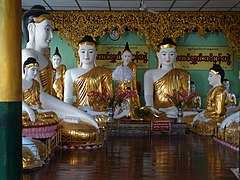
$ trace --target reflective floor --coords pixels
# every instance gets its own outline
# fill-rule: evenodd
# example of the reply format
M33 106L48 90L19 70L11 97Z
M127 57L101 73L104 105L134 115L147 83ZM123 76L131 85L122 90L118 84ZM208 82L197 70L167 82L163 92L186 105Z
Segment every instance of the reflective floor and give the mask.
M81 179L86 180L142 180L190 180L232 180L237 179L229 168L235 168L239 166L239 153L224 146L215 141L210 137L204 137L193 134L178 136L160 136L156 135L152 136L136 137L110 137L104 147L98 150L83 151L64 149L58 149L48 164L38 170L23 174L23 180L77 180Z

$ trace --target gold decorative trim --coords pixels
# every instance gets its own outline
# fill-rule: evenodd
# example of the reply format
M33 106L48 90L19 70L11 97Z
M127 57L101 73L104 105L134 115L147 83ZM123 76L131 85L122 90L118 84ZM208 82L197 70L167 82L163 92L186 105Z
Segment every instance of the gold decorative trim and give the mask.
M216 75L220 73L216 71L211 69L210 71Z
M37 63L32 63L25 66L28 68L35 66L39 66L39 64Z
M51 14L43 14L37 17L33 17L34 22L36 23L40 23L45 20L52 20L52 18Z
M162 45L160 46L161 50L163 48L174 48L175 50L176 46L175 45L169 44L164 44L166 45Z
M151 45L156 53L159 50L160 44L164 38L169 37L175 40L178 38L183 38L186 32L190 33L196 30L202 39L207 31L214 32L219 31L223 32L228 41L229 47L236 52L238 58L240 61L240 17L240 12L162 12L155 14L148 12L118 12L114 11L110 12L99 12L90 11L92 12L70 11L53 11L53 28L58 30L60 38L66 35L67 43L72 44L77 60L77 64L80 64L77 52L78 50L78 42L86 35L102 38L106 33L110 33L117 28L119 36L123 36L126 28L131 31L137 31L137 35L141 40L143 35L146 37L146 44L150 47Z
M98 46L94 43L92 42L83 42L78 44L80 45L78 46L90 45L96 47Z

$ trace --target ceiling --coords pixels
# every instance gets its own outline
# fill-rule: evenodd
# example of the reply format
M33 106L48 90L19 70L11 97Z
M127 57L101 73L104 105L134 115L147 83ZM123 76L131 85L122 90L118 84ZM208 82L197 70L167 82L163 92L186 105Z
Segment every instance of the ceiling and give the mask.
M145 0L142 6L141 3L143 0L127 0L129 1L121 0L36 0L22 0L22 10L26 10L30 9L34 4L43 5L47 10L56 11L61 10L68 11L72 10L77 11L141 11L158 12L187 11L222 11L231 12L236 11L240 12L240 0Z

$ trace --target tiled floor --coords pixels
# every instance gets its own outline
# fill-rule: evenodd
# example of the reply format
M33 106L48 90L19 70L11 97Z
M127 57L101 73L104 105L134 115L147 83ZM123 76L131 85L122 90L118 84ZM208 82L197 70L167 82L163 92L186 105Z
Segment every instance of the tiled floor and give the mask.
M239 153L215 141L210 137L204 137L193 134L178 136L162 136L156 135L152 136L132 137L110 137L103 148L96 150L85 151L64 149L59 148L51 159L49 163L42 168L31 172L23 174L23 180L76 180L80 179L87 180L142 180L191 180L232 180L237 179L230 169L239 167Z

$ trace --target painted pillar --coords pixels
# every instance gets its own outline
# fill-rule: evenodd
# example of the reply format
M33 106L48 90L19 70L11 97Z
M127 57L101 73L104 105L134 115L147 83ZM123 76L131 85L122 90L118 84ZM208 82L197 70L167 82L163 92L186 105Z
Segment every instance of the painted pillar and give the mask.
M21 1L17 0L1 0L0 3L0 146L0 180L21 180L22 162L22 147L21 138L22 134L21 115L21 102L22 98L21 81L21 34Z

